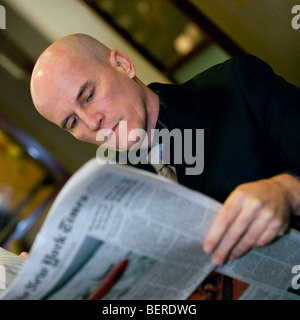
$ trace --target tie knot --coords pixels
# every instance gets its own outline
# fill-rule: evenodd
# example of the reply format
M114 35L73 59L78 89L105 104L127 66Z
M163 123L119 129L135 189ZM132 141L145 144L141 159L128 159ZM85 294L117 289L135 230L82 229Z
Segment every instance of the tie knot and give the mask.
M176 176L176 171L175 167L174 167L167 165L162 165L160 169L157 172L157 174L163 176L172 180L175 182L178 182L177 175Z

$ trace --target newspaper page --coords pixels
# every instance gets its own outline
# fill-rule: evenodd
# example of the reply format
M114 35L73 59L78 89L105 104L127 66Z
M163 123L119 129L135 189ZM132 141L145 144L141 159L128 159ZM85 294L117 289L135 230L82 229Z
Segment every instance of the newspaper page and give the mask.
M264 247L252 250L248 253L239 259L229 261L222 266L216 268L216 271L244 282L250 284L249 288L243 293L239 299L244 300L296 300L300 299L299 281L300 277L297 271L294 267L298 266L300 272L300 233L295 230L291 230L289 234L284 236L270 244ZM294 273L293 268L296 270Z
M0 292L1 294L1 290L5 290L7 286L8 287L9 287L20 270L24 260L20 257L0 247Z
M173 183L162 177L135 169L117 165L100 166L94 158L81 168L66 184L56 199L42 227L18 276L9 290L4 294L3 299L111 299L142 300L186 299L202 281L215 267L211 261L211 257L203 252L202 245L205 234L221 204L199 193Z

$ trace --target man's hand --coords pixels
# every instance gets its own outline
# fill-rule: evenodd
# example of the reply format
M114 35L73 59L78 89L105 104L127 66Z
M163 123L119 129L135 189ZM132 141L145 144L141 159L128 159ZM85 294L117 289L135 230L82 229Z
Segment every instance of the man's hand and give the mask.
M224 263L227 258L232 259L238 258L253 248L264 246L273 240L278 236L283 235L287 228L289 223L291 213L300 214L300 182L294 177L288 174L282 174L272 178L249 183L243 184L236 188L227 199L215 218L206 236L203 247L204 251L208 253L212 253L212 261L218 265Z
M25 252L21 252L19 256L24 259L26 259L29 255L29 253L24 251Z

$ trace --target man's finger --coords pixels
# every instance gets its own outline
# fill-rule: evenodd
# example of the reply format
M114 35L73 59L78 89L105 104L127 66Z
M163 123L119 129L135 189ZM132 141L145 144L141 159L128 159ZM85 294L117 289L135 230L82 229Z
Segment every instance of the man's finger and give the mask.
M249 205L239 212L232 223L224 234L221 240L215 249L214 248L212 259L214 263L218 265L224 263L224 262L230 253L233 248L242 240L244 236L249 230L255 222L255 218L258 212L258 207ZM249 248L249 244L244 244L248 248L241 248L243 251Z
M239 197L232 194L233 195L228 197L220 211L218 212L209 229L204 240L203 246L203 250L207 253L211 253L215 248L221 240L223 236L226 232L239 212L242 207L242 202Z
M260 236L257 240L254 247L260 247L264 246L273 240L278 236L282 236L286 230L288 226L288 222L287 222L284 224L278 222L278 219L276 222L276 220L271 223Z
M229 259L235 259L240 257L254 247L255 247L257 242L261 235L267 227L267 225L258 220L255 220L250 226L240 240L233 248L229 256Z
M28 257L29 253L27 252L22 252L19 256L22 258L26 259Z

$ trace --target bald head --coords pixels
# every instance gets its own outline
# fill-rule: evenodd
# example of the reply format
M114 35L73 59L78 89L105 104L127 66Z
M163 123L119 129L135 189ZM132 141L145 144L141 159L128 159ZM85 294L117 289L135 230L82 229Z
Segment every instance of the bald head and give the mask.
M63 80L63 76L72 69L77 68L81 68L83 63L88 63L92 61L100 63L104 65L108 63L109 57L111 50L97 40L85 34L72 34L59 39L51 45L41 54L36 63L32 73L30 86L32 98L34 104L39 113L47 119L51 121L53 120L49 119L48 105L51 99L52 94L58 94L57 89L64 86L59 86Z
M97 140L97 133L102 129L109 129L111 133L115 131L117 136L123 137L122 150L134 143L127 141L129 131L136 129L143 129L150 133L151 128L155 127L159 106L158 96L137 78L134 65L129 57L124 53L118 50L110 50L100 42L89 36L80 34L65 36L55 42L43 52L37 61L31 76L31 93L33 102L38 112L46 119L69 131L73 135L80 140L101 145L104 141ZM119 123L127 122L127 128L126 132L119 133Z

